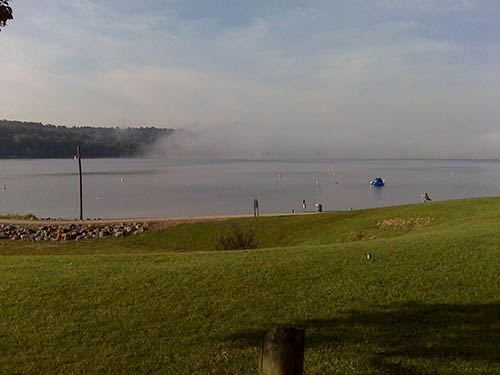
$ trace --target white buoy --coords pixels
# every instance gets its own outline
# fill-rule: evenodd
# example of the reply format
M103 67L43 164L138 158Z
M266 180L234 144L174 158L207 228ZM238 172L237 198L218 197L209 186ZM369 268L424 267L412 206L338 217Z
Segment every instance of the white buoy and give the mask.
M125 182L124 181L124 177L121 177L120 180L121 183Z
M319 181L317 178L315 181L316 185L319 185Z

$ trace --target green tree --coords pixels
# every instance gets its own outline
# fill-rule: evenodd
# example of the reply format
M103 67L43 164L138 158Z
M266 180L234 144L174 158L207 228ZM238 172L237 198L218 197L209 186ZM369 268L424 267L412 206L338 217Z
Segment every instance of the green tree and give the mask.
M13 15L12 8L9 6L8 1L10 0L0 0L0 30L2 29L1 28L6 26L7 21L13 19Z

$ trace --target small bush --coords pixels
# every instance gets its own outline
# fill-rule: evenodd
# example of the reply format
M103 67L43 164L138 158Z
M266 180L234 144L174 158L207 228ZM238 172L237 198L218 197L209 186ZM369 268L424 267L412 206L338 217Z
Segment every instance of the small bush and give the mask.
M232 250L249 249L253 249L257 247L255 236L255 232L252 230L244 230L240 225L236 223L232 223L229 231L225 233L221 231L216 238L215 249L218 250Z
M7 214L0 214L0 219L20 220L36 220L37 218L36 216L30 213L29 214L9 213Z

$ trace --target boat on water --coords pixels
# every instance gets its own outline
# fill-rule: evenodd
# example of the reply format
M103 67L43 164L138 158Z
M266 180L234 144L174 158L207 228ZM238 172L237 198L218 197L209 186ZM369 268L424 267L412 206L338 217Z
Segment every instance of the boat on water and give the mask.
M384 179L380 177L376 177L370 181L370 185L375 186L384 186L385 184L385 183Z

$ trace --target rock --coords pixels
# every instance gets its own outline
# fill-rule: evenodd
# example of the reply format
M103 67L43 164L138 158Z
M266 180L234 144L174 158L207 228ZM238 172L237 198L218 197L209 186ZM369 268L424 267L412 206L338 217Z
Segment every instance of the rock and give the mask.
M61 237L62 239L62 240L66 241L74 239L76 237L71 233L64 233L64 235L63 233Z
M94 238L103 238L111 235L117 238L125 237L132 234L136 235L147 231L147 225L143 223L123 224L120 225L116 224L105 225L99 224L82 224L60 225L51 223L50 225L38 225L20 226L5 224L0 224L0 240L4 239L34 241L59 241L80 240Z

